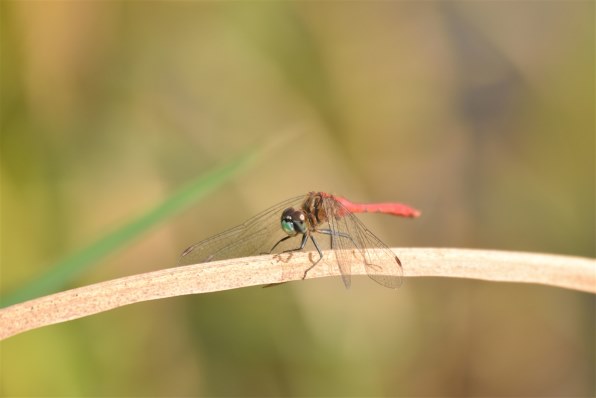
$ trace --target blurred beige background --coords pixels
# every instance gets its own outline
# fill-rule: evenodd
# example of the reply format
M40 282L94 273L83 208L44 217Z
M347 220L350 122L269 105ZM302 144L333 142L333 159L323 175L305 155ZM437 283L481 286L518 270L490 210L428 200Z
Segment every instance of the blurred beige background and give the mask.
M595 4L590 1L558 2L240 2L4 1L0 3L2 122L1 126L2 294L25 284L56 261L161 202L182 185L255 145L270 145L254 165L194 207L102 263L77 281L76 286L175 265L180 251L189 244L233 226L281 200L312 190L330 191L357 201L401 201L422 209L423 217L415 221L372 215L361 218L387 245L486 248L595 256L595 100ZM348 292L339 279L310 281L266 289L254 288L145 303L30 332L1 343L2 396L342 395L397 396L595 396L594 299L591 295L541 286L430 279L408 280L396 294L364 278L356 278Z

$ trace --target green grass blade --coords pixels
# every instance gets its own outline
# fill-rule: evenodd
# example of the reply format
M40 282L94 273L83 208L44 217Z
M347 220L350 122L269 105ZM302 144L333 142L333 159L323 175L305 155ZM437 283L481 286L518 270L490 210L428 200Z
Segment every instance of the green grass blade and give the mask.
M107 256L124 247L133 240L153 227L180 212L225 182L244 169L250 161L254 159L256 151L252 150L238 157L229 163L213 170L200 177L168 198L162 203L112 232L104 236L88 246L68 256L51 267L50 271L1 300L1 306L4 307L57 291L93 265Z

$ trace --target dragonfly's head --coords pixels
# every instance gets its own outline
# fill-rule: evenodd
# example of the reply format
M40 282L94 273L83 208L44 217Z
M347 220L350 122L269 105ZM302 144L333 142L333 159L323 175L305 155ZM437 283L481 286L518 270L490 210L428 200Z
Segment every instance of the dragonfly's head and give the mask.
M307 229L307 224L306 217L303 211L297 210L293 208L286 208L282 214L281 221L281 226L284 232L290 236L294 236L298 234L302 234L306 233Z

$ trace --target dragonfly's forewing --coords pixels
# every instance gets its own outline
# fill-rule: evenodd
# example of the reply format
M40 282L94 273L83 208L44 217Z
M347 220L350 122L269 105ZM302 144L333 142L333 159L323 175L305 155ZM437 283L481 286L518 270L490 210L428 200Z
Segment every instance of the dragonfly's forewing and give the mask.
M240 225L188 247L182 254L179 260L179 265L186 265L227 259L265 254L269 253L274 245L281 239L287 236L281 228L280 221L283 210L289 207L299 207L304 199L303 195L280 203L258 214ZM279 245L275 252L283 251L286 245Z

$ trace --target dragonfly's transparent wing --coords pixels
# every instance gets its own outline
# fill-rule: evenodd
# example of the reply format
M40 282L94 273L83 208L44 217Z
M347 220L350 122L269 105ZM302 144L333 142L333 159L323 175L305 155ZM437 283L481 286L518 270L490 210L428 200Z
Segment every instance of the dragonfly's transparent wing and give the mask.
M397 288L401 285L403 272L399 259L386 245L364 226L362 222L339 202L330 197L323 200L331 232L331 243L335 253L344 284L348 287L350 286L351 264L355 256L358 261L363 262L368 276L380 285L391 288Z
M238 226L188 247L182 254L179 260L179 265L186 265L233 258L264 254L269 253L274 245L281 239L287 236L281 228L280 222L282 211L289 207L299 208L304 200L304 195L282 202L255 216ZM289 239L276 247L276 254L292 247L288 245L296 246L295 239Z
M403 281L403 270L401 262L391 249L387 246L369 230L365 228L364 230L360 230L363 234L361 238L366 248L373 248L373 250L365 250L365 266L368 276L376 282L383 286L394 289L399 288ZM357 218L352 213L350 217Z

